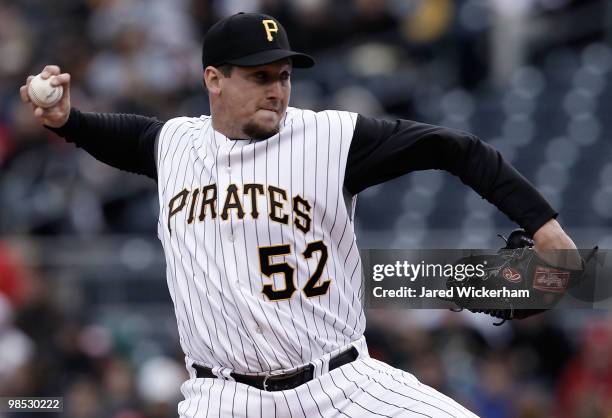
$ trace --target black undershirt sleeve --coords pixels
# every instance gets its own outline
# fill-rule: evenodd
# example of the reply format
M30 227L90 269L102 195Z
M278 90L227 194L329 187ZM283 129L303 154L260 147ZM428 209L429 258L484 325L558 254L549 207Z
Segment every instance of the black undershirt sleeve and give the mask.
M369 187L413 171L432 169L445 170L459 177L463 183L469 186L521 226L531 235L549 220L557 216L556 212L530 182L508 163L503 158L499 152L473 135L455 130L407 120L399 120L392 122L358 115L355 130L348 156L344 185L350 193L356 194Z
M156 138L164 123L156 119L137 115L127 114L91 113L82 112L72 107L67 123L60 128L45 127L86 151L100 161L119 169L147 176L157 181L157 172L155 160L155 144Z

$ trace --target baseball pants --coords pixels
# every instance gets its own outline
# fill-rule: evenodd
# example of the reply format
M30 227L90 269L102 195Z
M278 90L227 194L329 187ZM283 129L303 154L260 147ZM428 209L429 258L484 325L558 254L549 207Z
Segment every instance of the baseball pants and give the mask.
M179 403L178 410L181 418L228 417L286 417L291 418L304 417L390 417L473 418L478 417L453 400L430 387L421 383L412 375L380 361L370 358L362 347L359 358L330 372L324 371L324 366L317 369L322 371L312 380L293 389L274 392L263 391L245 384L219 378L191 378L180 387L185 399Z

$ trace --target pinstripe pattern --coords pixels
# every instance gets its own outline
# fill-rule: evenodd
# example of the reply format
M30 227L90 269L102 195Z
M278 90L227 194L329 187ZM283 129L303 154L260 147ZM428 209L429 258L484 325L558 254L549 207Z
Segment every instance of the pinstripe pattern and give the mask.
M346 163L357 115L338 111L313 112L289 107L278 134L264 141L231 140L213 129L210 117L171 119L161 130L157 152L160 215L157 232L165 251L168 285L176 314L180 340L191 377L181 388L184 398L177 412L183 417L239 417L384 416L464 417L473 415L434 390L421 384L412 376L369 358L363 337L365 321L362 305L361 265L352 220L356 199L343 190ZM309 363L316 365L315 380L285 392L265 392L225 379L196 379L193 364L251 374L294 369ZM329 373L323 372L332 354L359 342L362 358Z
M295 368L349 343L362 335L364 327L361 304L355 283L360 283L360 263L350 216L354 208L346 206L342 190L345 166L354 127L354 116L349 113L332 111L317 113L289 108L279 134L265 141L231 140L212 129L209 117L174 119L165 124L160 136L158 154L159 167L160 217L158 232L166 253L168 283L174 304L183 349L191 361L211 367L229 367L240 372L257 372ZM271 258L270 263L287 262L295 268L293 279L296 291L289 300L270 301L262 293L263 284L274 284L274 289L283 289L286 281L281 273L266 277L260 272L259 247L291 244L290 254ZM321 252L316 250L309 260L302 255L309 243L320 240L327 246L328 258L318 283L331 280L327 293L314 297L307 297L302 289L314 273L321 259ZM298 195L310 204L311 227L307 234L295 227L291 200ZM285 198L277 197L283 206L275 209L278 217L287 216L287 224L272 219L269 186L284 190ZM229 185L235 185L244 216L235 208L227 210L227 219L222 219ZM202 188L216 184L215 219L208 204L204 219L200 220L202 202L212 196ZM261 184L264 193L245 194L245 184ZM252 194L256 194L257 219L253 217ZM182 209L177 195L186 190Z
M186 418L223 417L322 417L355 417L472 418L476 416L454 401L418 381L414 376L373 359L366 355L356 361L338 368L294 389L280 392L267 392L258 390L246 385L220 379L191 379L183 384L182 389L185 399L179 406L180 416ZM186 405L195 405L202 396L201 386L213 407L195 412L195 408L187 408ZM213 391L205 389L213 387Z

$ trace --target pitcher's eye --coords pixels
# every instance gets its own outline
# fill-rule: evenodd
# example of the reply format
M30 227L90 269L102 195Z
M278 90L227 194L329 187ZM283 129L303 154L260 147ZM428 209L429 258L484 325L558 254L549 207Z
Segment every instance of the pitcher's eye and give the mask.
M257 72L253 74L252 77L255 81L261 83L265 83L268 79L268 77L266 73L264 72Z

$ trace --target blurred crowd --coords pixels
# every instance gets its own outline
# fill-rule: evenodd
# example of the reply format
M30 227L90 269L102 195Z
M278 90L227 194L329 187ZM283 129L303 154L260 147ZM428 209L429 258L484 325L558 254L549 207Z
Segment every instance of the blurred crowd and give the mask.
M29 107L19 102L18 89L28 75L39 72L51 62L72 74L72 104L86 111L139 113L164 120L174 116L208 114L208 101L202 87L201 40L207 29L218 19L238 11L261 11L274 15L286 26L293 48L313 54L318 61L314 70L294 71L292 105L314 109L341 108L374 116L409 118L471 131L493 144L539 188L561 213L560 219L581 246L612 246L612 147L607 137L612 128L612 50L609 45L612 10L606 0L67 0L0 0L0 197L0 373L0 396L64 396L66 418L132 418L173 416L185 373L162 268L150 268L160 254L145 241L154 237L159 207L153 181L109 168L38 126ZM368 336L372 355L408 371L487 418L534 417L587 418L612 416L612 317L607 313L559 312L496 328L481 316L440 311L370 312ZM359 198L357 217L358 237L365 246L476 248L499 246L494 234L513 226L491 206L446 174L425 171L370 189ZM68 254L58 251L58 237L77 237L90 245L116 235L130 242L101 255L75 245ZM99 266L111 264L108 257L119 257L118 267L107 271ZM163 326L157 328L150 318L167 318Z
M134 313L114 318L95 303L95 298L86 299L86 283L61 283L66 273L59 269L30 268L19 252L2 245L0 249L0 382L0 396L13 397L35 396L46 397L63 397L65 411L57 416L76 418L164 418L176 415L177 404L180 400L180 386L187 376L175 329L168 329L156 342L147 332L147 328L156 327L163 331L163 322L149 323L154 316L147 316L143 307L134 302ZM168 297L161 312L170 323L174 321ZM3 415L0 411L0 416L14 417L24 416L22 412ZM161 286L165 285L163 278L157 277Z
M258 1L120 0L22 0L18 2L0 0L0 47L5 58L0 63L0 231L4 235L32 233L38 235L112 233L149 233L154 230L157 206L153 183L106 167L37 125L29 107L19 103L18 88L29 74L38 74L46 64L54 63L72 74L72 103L86 111L134 112L165 120L173 116L208 114L208 101L202 87L201 40L209 26L219 18L240 10L268 12L278 17L286 27L294 48L314 54L319 64L312 70L294 72L292 105L314 109L339 108L375 116L409 118L470 131L492 143L532 181L560 211L563 224L581 228L609 226L612 216L612 191L607 187L612 171L608 161L609 146L602 138L611 127L607 116L612 102L612 50L606 45L609 3L602 0L429 0L262 0ZM485 231L478 236L489 237L510 225L506 219L446 175L427 172L375 187L363 193L358 210L359 229L381 233L398 246L440 245L485 246L494 243L471 238L465 233L477 226ZM462 228L458 241L431 241L425 231L443 228ZM608 231L583 236L585 241L612 241L612 234ZM413 231L408 239L395 233L401 229Z

